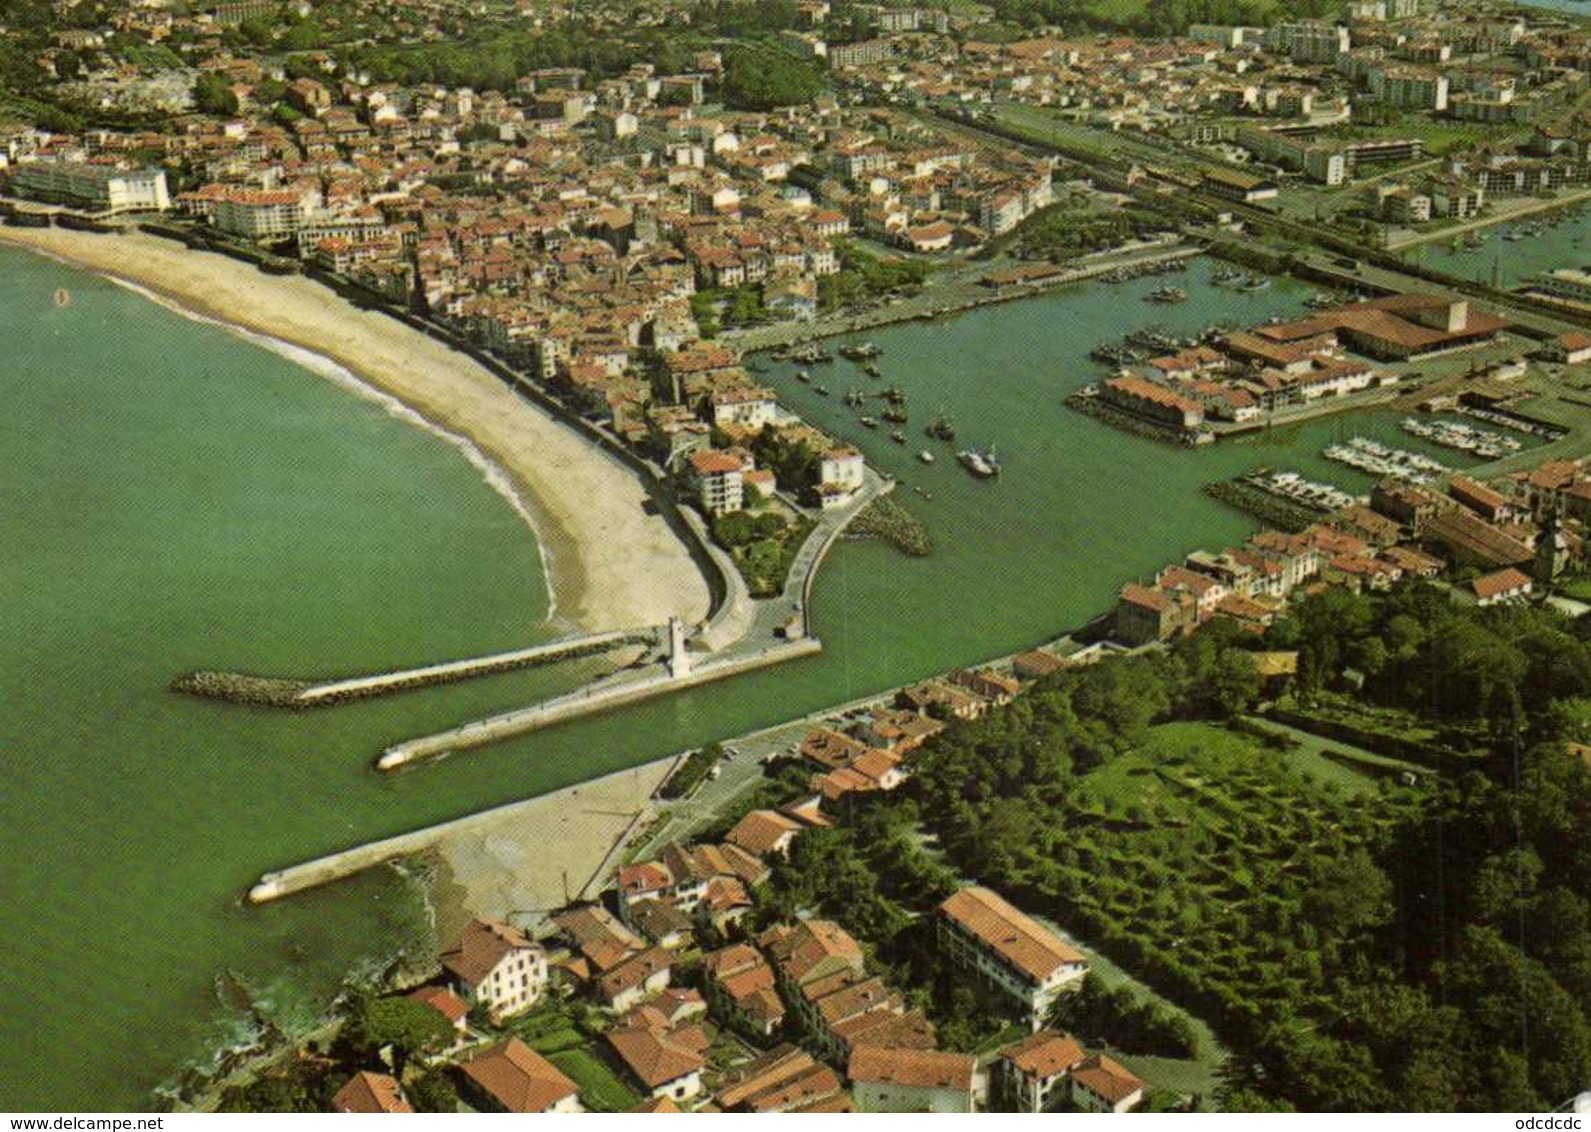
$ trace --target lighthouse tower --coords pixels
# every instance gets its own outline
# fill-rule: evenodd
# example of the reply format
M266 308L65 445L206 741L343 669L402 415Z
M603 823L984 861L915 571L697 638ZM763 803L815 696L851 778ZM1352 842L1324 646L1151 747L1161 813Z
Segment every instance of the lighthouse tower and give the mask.
M669 641L668 664L671 675L676 679L681 679L691 672L691 660L686 647L686 629L684 624L678 617L670 617L668 625Z

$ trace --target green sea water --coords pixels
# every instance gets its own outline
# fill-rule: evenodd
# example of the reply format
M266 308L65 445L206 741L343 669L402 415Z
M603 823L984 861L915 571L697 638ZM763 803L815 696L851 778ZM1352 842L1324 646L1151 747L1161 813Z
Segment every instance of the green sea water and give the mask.
M1554 269L1568 267L1584 268L1591 263L1591 212L1582 203L1559 211L1537 214L1509 224L1497 225L1480 231L1480 246L1472 247L1462 241L1438 240L1419 245L1403 254L1405 259L1465 278L1515 289ZM1577 4L1591 14L1584 0L1562 0L1566 4ZM1512 233L1516 238L1507 240L1504 233Z
M288 675L351 673L472 654L556 636L536 546L521 518L454 447L296 365L213 326L197 325L102 280L0 249L0 455L0 772L0 921L7 929L0 974L9 996L0 1024L0 1108L145 1108L153 1089L243 1031L247 1020L218 1000L217 975L233 972L284 1027L304 1026L346 971L429 945L415 889L385 870L258 909L239 898L263 870L557 787L1054 636L1108 607L1118 586L1199 545L1217 548L1244 537L1253 522L1199 494L1199 485L1260 464L1290 467L1362 492L1370 480L1318 456L1332 440L1360 433L1461 462L1398 432L1394 413L1369 411L1192 452L1129 436L1063 407L1063 395L1100 375L1087 350L1140 324L1159 323L1176 332L1298 313L1305 293L1284 282L1252 295L1213 289L1201 262L1181 281L1193 298L1169 309L1140 301L1158 280L1080 289L869 335L884 348L882 382L843 361L814 371L833 393L825 399L781 365L767 375L791 406L908 481L899 498L928 522L936 552L910 560L877 543L844 543L829 557L813 601L820 656L381 778L369 766L383 745L566 689L574 675L543 669L315 712L286 715L189 700L164 690L175 674L203 666ZM909 394L909 445L861 428L839 395L894 383ZM1005 469L997 482L976 481L920 429L940 409L954 416L963 442L996 447ZM50 294L64 285L73 302L56 309Z

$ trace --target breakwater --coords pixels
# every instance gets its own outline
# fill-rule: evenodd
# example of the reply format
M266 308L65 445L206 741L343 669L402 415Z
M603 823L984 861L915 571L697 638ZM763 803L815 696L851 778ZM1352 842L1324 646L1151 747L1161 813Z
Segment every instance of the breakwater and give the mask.
M1081 390L1064 397L1064 404L1073 410L1092 417L1130 434L1168 444L1183 446L1195 446L1212 441L1215 437L1211 433L1186 429L1156 422L1116 407L1106 402L1096 393Z
M817 639L808 637L763 648L748 654L690 665L680 672L665 668L643 676L622 675L609 682L590 685L576 692L387 747L376 761L376 769L386 771L550 727L554 725L775 664L820 652L822 645Z
M179 677L172 685L172 691L247 705L299 710L317 707L598 654L631 645L654 646L660 638L656 629L612 631L484 656L371 675L320 681L271 677L211 670L192 672Z
M926 556L932 552L932 541L924 524L906 508L888 496L880 496L851 521L846 533L849 538L877 538L887 542L903 553L916 557Z
M1322 513L1265 491L1245 481L1243 477L1206 484L1202 489L1205 494L1229 506L1254 516L1266 525L1292 533L1301 531L1321 519Z

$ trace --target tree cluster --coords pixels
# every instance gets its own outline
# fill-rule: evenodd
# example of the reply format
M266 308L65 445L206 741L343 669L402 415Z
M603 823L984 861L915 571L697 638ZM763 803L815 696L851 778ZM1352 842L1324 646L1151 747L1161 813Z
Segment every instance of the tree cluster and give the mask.
M1460 608L1427 587L1412 586L1372 599L1333 589L1307 599L1263 644L1301 650L1300 694L1307 697L1361 672L1366 696L1447 729L1455 718L1472 723L1491 755L1425 793L1386 785L1351 802L1288 767L1286 754L1247 743L1242 757L1195 749L1149 761L1139 752L1178 717L1221 718L1251 702L1254 689L1237 640L1200 632L1168 656L1130 658L1058 675L978 723L955 725L929 745L914 786L953 863L1031 910L1053 914L1212 1026L1240 1055L1225 1100L1233 1106L1285 1103L1320 1110L1434 1109L1531 1110L1559 1105L1591 1078L1591 841L1591 770L1563 744L1591 738L1591 675L1581 634L1550 610Z

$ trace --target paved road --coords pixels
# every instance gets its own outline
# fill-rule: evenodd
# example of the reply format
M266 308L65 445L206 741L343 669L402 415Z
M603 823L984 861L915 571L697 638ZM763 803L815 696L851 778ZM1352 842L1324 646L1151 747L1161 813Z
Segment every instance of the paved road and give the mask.
M865 712L869 707L890 704L896 692L892 690L833 707L725 742L725 748L737 752L720 764L719 778L703 784L690 798L656 804L668 818L632 849L630 859L646 859L667 843L684 839L712 823L765 780L764 761L771 755L793 755L806 733L819 725L847 725L846 716Z

